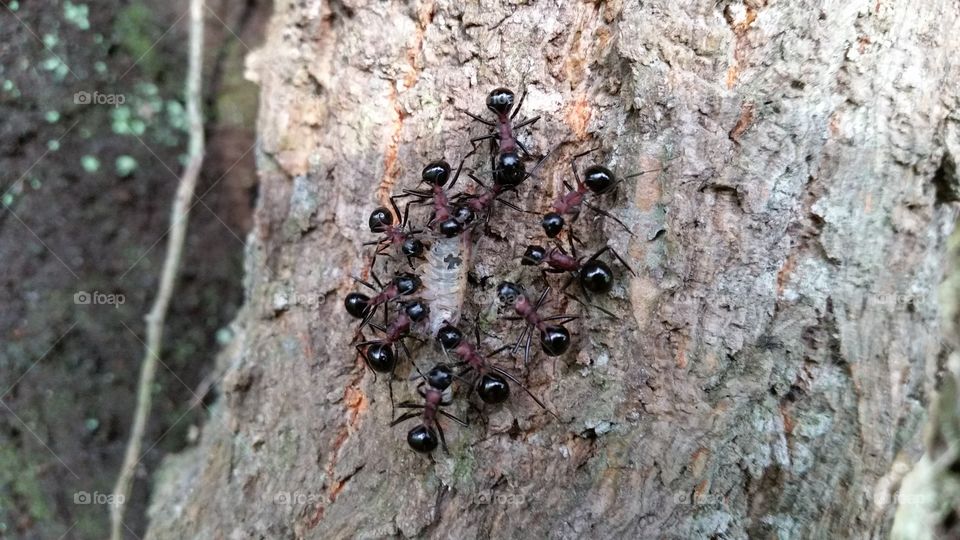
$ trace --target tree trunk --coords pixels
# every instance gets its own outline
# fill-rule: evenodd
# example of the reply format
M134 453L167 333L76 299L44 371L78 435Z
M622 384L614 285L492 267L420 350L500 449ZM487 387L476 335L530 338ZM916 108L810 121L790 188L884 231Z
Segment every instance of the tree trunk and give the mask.
M247 255L247 303L234 324L235 338L220 360L224 378L196 449L167 460L153 497L150 536L154 538L519 537L777 537L884 536L891 525L900 478L922 452L921 427L943 356L935 295L958 192L958 7L955 1L698 2L694 6L661 0L645 2L484 3L279 2L266 43L247 63L262 89L259 205ZM485 409L486 424L458 398L451 410L472 420L468 429L445 423L450 456L436 450L433 461L409 450L404 439L412 423L392 428L386 383L368 373L350 345L356 323L341 306L370 255L366 217L392 192L415 185L422 165L441 156L454 163L485 129L462 112L485 114L486 92L499 85L529 91L520 116L543 115L524 140L534 154L554 153L519 192L522 206L541 214L570 179L570 156L601 144L602 150L581 161L602 163L621 174L664 167L624 182L617 196L596 200L631 227L633 235L587 210L575 227L590 253L608 240L638 273L633 279L618 264L619 282L610 295L596 299L615 319L590 309L575 324L572 351L554 361L539 354L530 362L529 387L563 418L555 421L516 388L505 406ZM520 270L517 257L528 243L544 241L536 217L498 206L473 251L473 269L480 282L467 290L466 321L495 308L495 285L508 277L538 293L544 286L536 270ZM425 367L443 358L435 347L413 343L416 362ZM519 326L499 319L488 330L507 342L517 338ZM396 382L397 399L418 398L406 382ZM547 312L565 308L556 294ZM501 343L486 336L485 349Z

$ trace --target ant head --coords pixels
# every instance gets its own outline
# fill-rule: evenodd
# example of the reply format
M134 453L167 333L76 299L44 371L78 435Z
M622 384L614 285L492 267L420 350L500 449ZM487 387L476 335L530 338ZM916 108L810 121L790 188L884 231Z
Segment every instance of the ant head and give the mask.
M375 343L368 346L364 353L364 356L370 368L375 371L381 373L389 373L393 371L396 363L396 357L391 346L385 343Z
M474 211L465 205L461 205L454 208L454 219L458 222L464 225L468 225L474 221L476 217Z
M509 398L510 388L505 378L495 373L487 373L482 376L476 385L477 392L482 401L488 404L496 404L504 402Z
M526 174L524 166L518 152L505 152L498 154L495 168L494 169L494 183L499 186L513 187L519 185L525 178Z
M521 265L534 266L541 264L546 257L547 253L546 249L544 247L535 245L529 245L521 258Z
M352 316L359 319L363 319L368 313L370 298L362 293L354 292L348 294L345 299L344 304L347 312Z
M541 225L546 235L550 238L554 238L560 233L564 226L565 220L561 214L555 212L551 212L544 215L541 222Z
M422 453L429 453L436 449L439 443L436 432L431 428L421 424L411 429L407 435L407 440L408 444L414 451Z
M428 385L434 389L442 391L447 389L452 384L453 378L453 374L450 367L442 364L438 364L431 369L425 376Z
M369 230L374 233L381 233L387 230L389 226L393 225L393 216L387 208L381 207L377 207L371 214L368 220Z
M496 88L489 93L486 99L486 105L491 111L500 116L506 116L513 107L515 95L511 90L504 88Z
M429 306L421 300L413 300L404 304L404 310L407 316L414 322L419 322L425 319L429 314Z
M404 256L411 257L418 257L423 255L425 249L423 244L419 239L408 237L401 243L401 251Z
M523 291L521 287L515 283L504 281L498 287L498 295L501 302L512 304L518 299L523 296Z
M579 279L584 289L592 293L601 294L608 292L612 288L614 276L612 269L605 262L598 260L593 260L584 264L579 273Z
M409 295L416 291L420 288L422 283L419 277L413 274L404 272L396 275L394 278L392 283L396 286L398 295Z
M463 224L454 217L452 217L440 223L439 230L442 235L448 238L453 238L463 232Z
M555 325L547 325L541 333L540 338L541 345L545 354L552 357L561 355L567 351L570 345L570 335L568 330L561 326Z
M431 185L431 186L442 187L448 180L451 170L450 166L445 160L439 160L430 163L422 170L422 181Z
M436 339L444 349L451 350L457 347L461 342L463 338L462 332L457 328L451 325L447 324L438 330Z
M584 183L590 191L596 194L603 194L609 192L616 185L616 179L613 173L605 167L598 165L591 165L584 170Z

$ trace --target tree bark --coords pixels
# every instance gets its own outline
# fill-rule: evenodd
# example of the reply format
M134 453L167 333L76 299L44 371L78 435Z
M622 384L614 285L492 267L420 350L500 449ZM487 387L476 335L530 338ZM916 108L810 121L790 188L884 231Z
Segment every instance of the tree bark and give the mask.
M266 45L248 60L251 75L261 84L260 199L247 256L247 303L233 326L236 337L220 359L224 380L196 449L168 459L153 495L150 538L527 537L882 537L890 530L900 478L922 452L921 427L943 356L935 294L958 191L958 7L955 1L698 2L686 5L665 1L584 3L318 2L278 3ZM525 141L536 154L555 148L542 169L519 190L523 207L541 214L570 178L569 156L601 144L593 159L622 174L664 167L624 183L618 196L600 202L631 227L633 235L588 211L576 226L591 252L609 241L637 271L636 279L620 269L619 284L600 302L616 319L589 312L575 325L572 351L555 362L540 355L530 364L529 386L564 418L558 423L515 388L510 402L463 429L447 423L450 456L437 451L432 461L410 451L403 440L409 425L388 428L391 411L384 380L374 381L350 346L355 325L341 305L369 256L366 216L392 192L415 185L422 165L434 159L460 160L469 138L485 132L462 112L484 113L485 93L500 85L528 91L521 115L543 115ZM496 283L509 277L538 292L544 287L536 271L521 271L517 259L526 244L543 240L536 219L499 206L474 250L473 271L488 283L470 286L466 317L491 313ZM420 366L443 358L429 342L413 352ZM501 319L489 328L505 341L516 337L519 327ZM397 382L398 400L416 394ZM452 411L471 415L462 398Z

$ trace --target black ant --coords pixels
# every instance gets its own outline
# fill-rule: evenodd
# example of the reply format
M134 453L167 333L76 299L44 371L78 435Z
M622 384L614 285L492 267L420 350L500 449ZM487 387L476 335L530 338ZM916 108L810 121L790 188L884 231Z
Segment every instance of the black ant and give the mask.
M566 180L562 184L570 191L559 196L553 203L551 211L545 214L542 219L541 225L546 235L551 238L555 238L561 231L565 224L564 214L571 216L571 221L575 221L579 215L582 205L618 223L628 234L633 235L632 231L620 220L605 210L590 204L584 200L588 194L601 195L613 192L621 181L653 171L649 170L635 173L617 179L612 171L600 165L590 165L584 171L584 177L582 181L576 167L576 160L600 148L597 147L574 156L570 162L576 179L576 187L571 186Z
M540 331L540 343L545 355L553 357L563 355L570 347L570 332L562 325L578 318L578 316L561 314L549 317L541 317L538 312L551 288L547 287L535 303L531 302L518 284L504 281L498 287L498 294L502 302L512 303L512 307L519 316L515 317L506 317L507 320L525 320L526 324L513 349L513 353L518 350L525 337L526 341L524 348L524 363L528 363L530 346L534 328Z
M509 114L513 108L515 95L511 90L504 88L496 88L489 93L486 99L486 107L496 115L496 119L493 123L467 111L470 117L494 129L494 133L470 139L475 149L477 143L484 140L496 141L498 145L493 170L494 184L508 186L517 186L529 175L525 170L523 163L518 152L518 148L529 156L531 152L515 137L515 130L535 123L541 117L537 116L526 120L514 126L513 121L519 111L527 92L522 95L513 114Z
M425 399L423 404L407 401L397 404L397 408L414 409L421 409L423 413L414 411L405 413L391 422L390 426L395 426L400 423L418 416L422 418L421 423L410 430L407 435L407 442L413 450L422 453L431 453L438 445L438 438L443 447L444 452L449 453L442 427L438 421L438 414L445 416L463 426L468 426L466 422L439 408L449 405L453 402L449 391L454 376L451 367L441 364L435 366L424 376L424 380L417 388L417 393Z
M369 325L385 334L383 340L370 340L359 343L354 347L363 359L367 367L375 373L387 373L391 374L388 384L392 410L394 405L392 385L392 378L397 362L397 356L395 347L398 343L408 358L412 360L412 356L403 341L408 335L411 326L426 319L429 314L429 308L422 300L413 300L403 304L402 310L386 328L372 323Z
M476 373L474 380L470 385L475 388L481 400L488 404L498 404L508 400L510 393L510 389L507 379L520 386L539 406L559 419L554 412L549 409L527 388L508 372L490 363L488 359L509 348L509 344L485 356L479 352L480 344L479 328L475 327L476 346L464 339L463 333L453 325L446 324L437 331L437 340L445 352L450 351L462 360L453 367L465 367L457 376L462 377L472 371Z
M606 246L584 260L576 258L576 251L572 257L559 245L549 250L537 245L529 245L521 258L521 264L527 266L537 266L544 264L549 267L541 270L545 273L559 273L570 272L572 275L560 289L563 293L576 278L589 301L589 293L604 294L611 290L614 279L614 273L610 266L598 258L603 254L608 251L636 277L636 273L627 263L612 247ZM613 316L610 312L598 306L593 306L607 314ZM576 297L570 297L579 302Z
M411 196L419 198L418 205L432 199L434 210L428 227L435 228L445 237L451 238L461 233L464 227L464 222L468 216L463 215L462 211L452 206L445 190L453 187L461 174L466 159L476 151L472 149L461 161L452 180L447 188L444 187L450 178L451 168L449 164L443 160L434 161L426 165L422 171L421 176L422 182L426 183L431 186L431 191L422 191L405 189L402 196Z
M353 317L362 319L361 328L368 323L380 305L403 296L411 295L421 288L422 283L419 277L410 273L398 273L385 288L375 275L371 275L380 288L378 293L372 297L358 292L349 293L346 297L344 303L346 311ZM379 290L369 283L358 278L353 279L359 283L375 291ZM386 312L384 319L386 323Z
M401 253L406 257L411 269L413 269L413 258L423 258L425 247L421 240L413 236L424 231L420 230L404 230L409 224L408 216L409 206L407 206L402 220L399 225L394 225L394 218L390 210L384 207L378 207L371 214L368 220L368 225L371 232L384 235L378 240L364 243L363 245L376 245L371 265L373 267L378 256L391 246L399 245ZM390 201L397 216L401 215L392 196Z

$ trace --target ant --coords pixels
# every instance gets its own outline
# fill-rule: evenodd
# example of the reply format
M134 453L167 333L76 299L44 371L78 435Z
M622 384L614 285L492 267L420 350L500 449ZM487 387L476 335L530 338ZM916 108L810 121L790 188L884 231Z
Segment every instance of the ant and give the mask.
M371 340L358 343L355 347L369 369L375 373L387 373L391 374L388 384L392 410L394 409L394 403L392 385L392 376L396 367L397 359L395 345L399 344L408 358L412 360L412 356L403 341L408 335L411 326L426 319L429 314L429 308L422 300L413 300L404 303L402 310L386 328L371 322L370 326L384 333L385 337L381 340Z
M525 266L537 266L544 264L548 267L541 270L544 274L571 272L571 276L559 290L563 293L576 278L589 301L589 293L604 294L611 290L614 278L614 273L610 266L598 258L608 251L636 277L636 273L612 247L606 246L589 257L585 260L577 258L575 249L572 257L559 245L549 250L537 245L529 245L521 258L521 264ZM592 306L613 317L612 313L598 306ZM576 301L583 303L575 297L571 296ZM574 249L571 241L571 249Z
M450 177L451 169L450 165L444 160L437 160L427 164L422 171L421 176L422 182L431 186L431 191L422 191L405 189L400 197L407 196L418 197L416 204L422 204L431 199L433 199L434 213L427 227L436 227L443 236L451 238L461 233L464 227L464 222L467 218L459 209L452 206L444 187ZM475 149L469 152L461 161L447 189L453 188L462 171L466 159L474 153ZM407 203L408 210L411 203Z
M345 309L353 317L362 319L360 328L366 325L375 313L380 305L403 296L407 296L417 291L422 285L420 278L413 274L404 272L396 275L385 288L375 275L371 275L380 288L378 293L372 297L358 292L349 293L344 300ZM355 281L375 291L379 290L369 283L358 278L354 277ZM386 324L386 311L383 317Z
M524 348L524 363L528 363L530 346L534 328L540 331L540 345L547 356L553 357L563 355L570 347L570 332L562 325L578 318L578 316L562 314L544 318L538 312L551 288L546 288L535 304L531 302L518 284L505 281L498 286L498 294L502 302L511 302L518 316L504 318L508 320L525 320L526 324L513 349L513 353L518 350L525 337L526 341Z
M407 435L408 445L415 451L422 453L431 453L438 445L438 438L443 447L444 452L449 454L442 427L438 421L438 414L445 416L463 426L468 426L466 422L441 409L440 407L450 405L452 400L449 390L454 376L452 370L449 366L439 364L434 367L425 375L420 374L424 380L417 386L417 392L424 400L423 404L407 401L397 404L398 408L422 410L422 413L412 411L405 413L391 422L391 427L410 419L421 416L421 423L410 430Z
M551 211L545 214L542 219L541 225L546 235L551 238L555 238L561 231L565 224L564 214L571 216L571 221L575 221L579 215L582 205L586 206L597 213L613 220L626 230L627 234L633 235L632 231L620 220L605 210L590 204L584 200L588 194L601 195L614 191L620 182L653 171L649 170L635 173L617 179L612 171L602 165L590 165L584 171L584 180L581 179L576 167L576 160L601 148L596 147L576 155L571 159L571 164L576 180L575 188L566 181L562 184L570 191L561 195L553 202Z
M515 136L515 130L533 124L539 120L540 116L533 117L513 126L513 121L519 111L527 92L523 93L515 109L513 108L515 95L510 89L500 87L491 91L486 98L486 107L496 115L496 120L491 122L467 111L466 114L475 120L494 129L493 133L471 139L475 149L477 143L488 139L499 144L493 168L494 184L514 187L518 185L528 176L518 152L519 147L528 157L531 153Z
M423 243L413 236L424 231L416 230L403 231L409 224L408 216L409 206L407 206L402 220L399 225L394 225L394 216L386 207L378 207L370 215L368 219L368 225L371 232L378 234L382 233L383 237L375 241L365 243L362 245L377 245L371 263L371 269L376 262L376 258L392 245L399 245L401 253L406 257L412 270L414 258L423 258L425 247ZM400 213L392 196L390 200L394 210L399 217Z
M437 331L437 339L446 354L449 350L462 360L453 367L466 366L457 376L461 378L472 371L477 374L474 380L476 384L475 388L481 400L488 404L498 404L508 400L510 393L510 388L507 379L520 386L539 406L559 419L555 413L549 409L527 388L508 372L488 362L488 359L509 348L509 345L500 348L485 357L479 352L480 344L479 326L475 326L476 346L464 339L463 333L453 325L447 323Z

